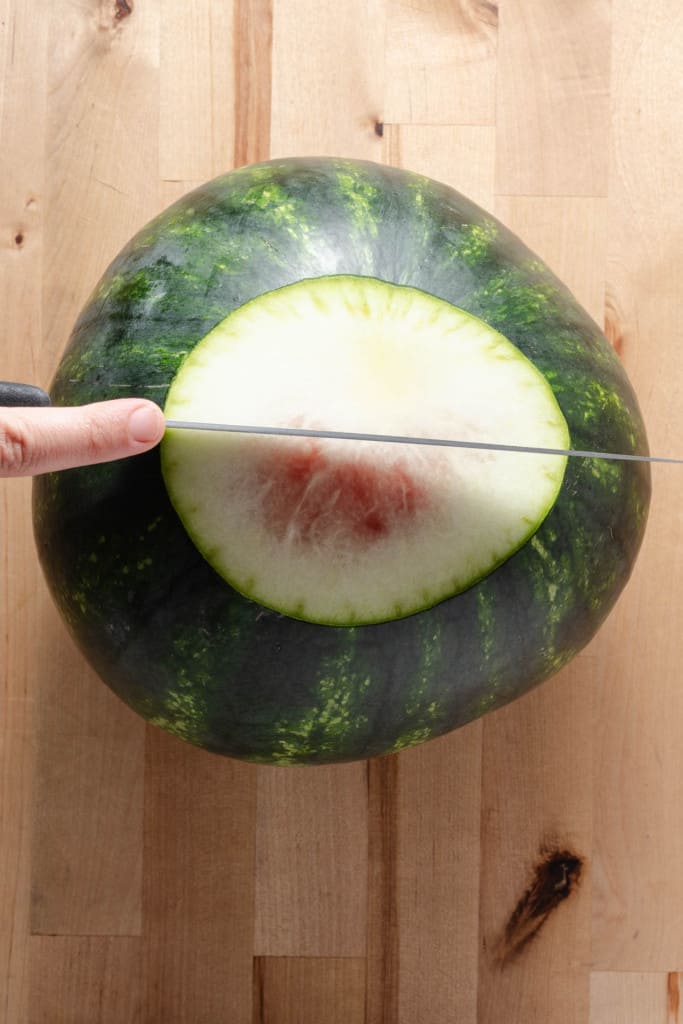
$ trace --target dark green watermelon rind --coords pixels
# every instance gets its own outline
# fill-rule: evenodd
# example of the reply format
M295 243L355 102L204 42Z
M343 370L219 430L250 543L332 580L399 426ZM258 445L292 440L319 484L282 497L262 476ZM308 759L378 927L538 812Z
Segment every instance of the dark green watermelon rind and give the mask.
M644 532L650 493L649 468L641 464L570 459L556 505L530 541L482 582L430 610L397 621L352 628L311 625L272 612L236 594L213 572L192 544L171 508L155 452L132 460L37 478L34 495L36 542L51 590L73 635L100 675L132 708L166 730L213 751L270 763L321 763L384 754L438 736L512 699L551 675L586 645L606 617L630 575ZM366 275L423 289L480 317L505 335L546 375L567 421L575 449L646 452L645 433L633 390L602 333L557 279L503 225L452 190L421 177L377 165L322 159L314 161L276 161L217 179L172 207L140 232L107 271L77 323L51 391L55 404L76 404L128 394L148 394L160 403L183 357L220 319L253 296L306 277L340 273Z

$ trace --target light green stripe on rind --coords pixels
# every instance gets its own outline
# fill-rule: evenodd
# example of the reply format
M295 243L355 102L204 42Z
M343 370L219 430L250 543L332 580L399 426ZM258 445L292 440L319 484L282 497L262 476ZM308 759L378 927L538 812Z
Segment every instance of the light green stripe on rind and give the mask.
M327 657L321 662L319 678L315 690L311 695L309 706L302 710L298 708L291 714L280 717L273 726L273 745L269 754L255 759L281 765L292 765L319 758L324 759L325 754L354 749L359 735L367 731L368 715L359 710L372 685L372 676L356 664L356 631L352 627L340 634L341 649L337 655Z
M402 717L410 726L399 735L389 749L393 753L409 748L427 740L434 735L442 716L442 702L434 696L434 682L442 677L444 668L443 661L441 626L438 621L420 618L417 624L416 644L418 655L418 662L411 686L408 690Z
M337 175L337 181L342 199L350 213L352 223L361 234L367 234L376 239L379 233L379 226L375 210L377 202L381 198L377 187L355 171L349 170L340 170Z

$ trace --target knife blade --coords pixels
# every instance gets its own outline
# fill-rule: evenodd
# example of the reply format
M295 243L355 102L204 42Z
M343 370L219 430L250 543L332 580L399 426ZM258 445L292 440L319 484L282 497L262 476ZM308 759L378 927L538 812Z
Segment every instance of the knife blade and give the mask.
M683 464L683 458L574 449L560 449L529 445L510 444L483 440L472 440L361 432L264 425L220 423L166 419L166 428L172 430L212 431L272 436L284 436L412 445L434 446L476 450L519 453L646 463ZM0 381L0 407L50 406L50 398L47 392L37 386L14 382Z
M166 429L209 431L274 436L285 436L384 443L434 446L490 451L523 453L646 463L683 464L683 458L573 449L560 449L529 445L510 444L486 441L428 437L292 427L219 423L166 419Z

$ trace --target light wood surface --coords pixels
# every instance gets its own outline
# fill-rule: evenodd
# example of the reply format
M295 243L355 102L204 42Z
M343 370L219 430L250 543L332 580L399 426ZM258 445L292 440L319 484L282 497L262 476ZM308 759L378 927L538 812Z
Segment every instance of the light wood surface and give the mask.
M74 650L47 597L33 550L28 480L0 485L0 1024L526 1024L682 1024L680 975L683 970L683 680L679 657L683 617L683 473L657 466L649 531L632 581L596 640L558 676L523 700L441 740L384 760L325 769L260 769L210 756L148 727L112 697ZM683 454L683 124L683 6L659 0L323 0L0 0L0 296L4 331L0 376L48 384L77 312L104 268L137 227L191 186L233 166L273 155L342 154L399 164L447 181L497 214L549 262L607 331L639 393L654 451Z

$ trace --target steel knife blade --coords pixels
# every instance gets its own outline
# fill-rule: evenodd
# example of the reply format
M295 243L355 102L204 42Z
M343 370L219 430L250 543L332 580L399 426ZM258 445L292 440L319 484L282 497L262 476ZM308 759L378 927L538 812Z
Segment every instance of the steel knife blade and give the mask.
M463 449L549 455L553 456L648 463L683 464L683 458L629 453L572 449L561 449L478 440L429 437L279 426L204 422L166 419L166 428L172 430L212 431L272 436L283 436L444 447ZM19 406L50 406L50 398L47 392L37 386L14 382L0 381L0 407Z
M656 456L632 453L620 453L573 449L560 449L529 445L510 444L483 440L472 440L428 437L292 427L203 422L166 419L166 429L210 431L275 436L285 436L386 443L434 446L491 451L550 455L568 457L649 463L683 464L683 458Z

